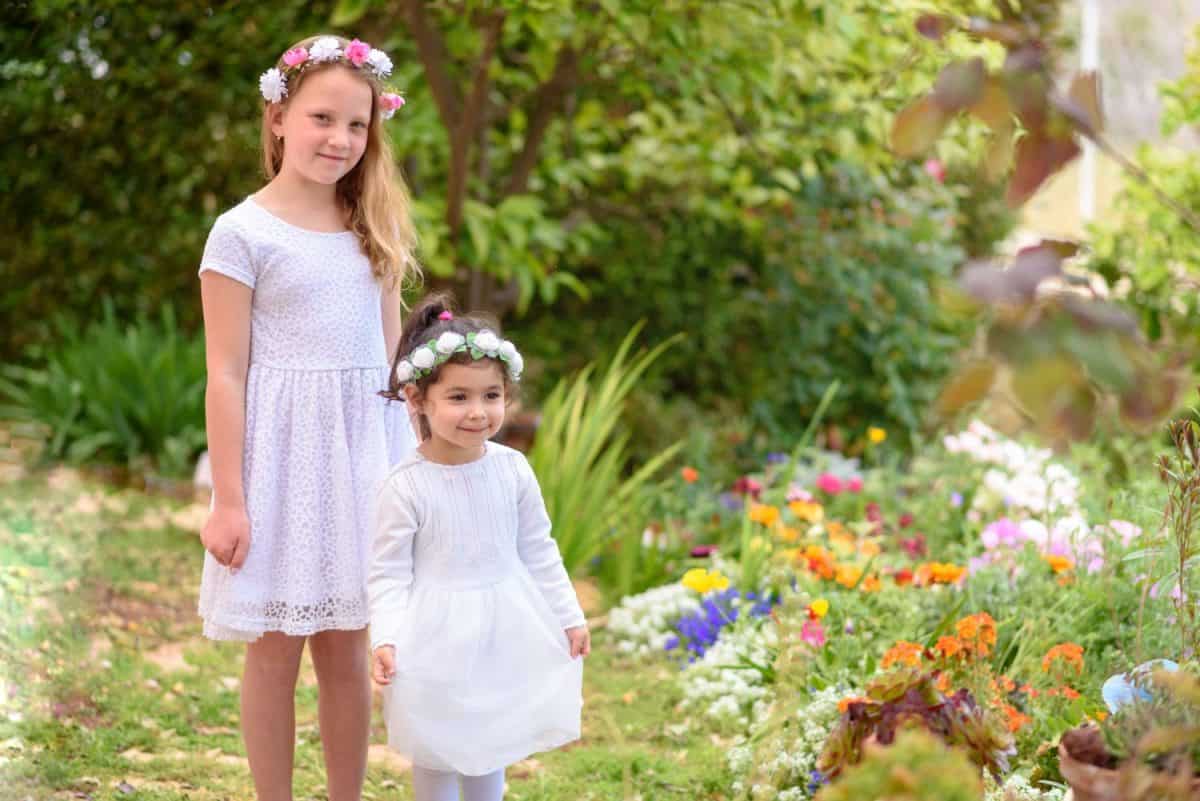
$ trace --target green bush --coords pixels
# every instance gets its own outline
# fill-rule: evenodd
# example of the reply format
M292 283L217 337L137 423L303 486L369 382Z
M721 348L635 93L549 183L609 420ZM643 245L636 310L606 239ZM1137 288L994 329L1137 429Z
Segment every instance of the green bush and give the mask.
M56 344L31 350L30 365L9 364L0 367L0 418L30 421L45 427L49 438L44 458L75 463L102 462L169 477L185 477L205 443L204 395L206 376L203 339L181 334L172 306L165 306L156 320L141 315L129 324L119 323L113 304L105 300L101 316L81 331L62 315L55 320Z
M605 261L588 266L589 301L562 296L551 315L510 324L549 364L568 365L584 363L625 334L634 319L647 319L646 338L656 342L683 330L687 335L663 357L655 382L644 387L646 392L711 408L718 404L735 411L765 444L796 440L826 389L836 379L843 385L828 416L853 430L876 424L891 429L917 429L968 332L940 309L935 292L964 256L955 231L955 205L948 189L923 176L908 176L909 186L844 165L801 185L782 206L746 211L737 221L698 217L683 213L661 213L656 231L642 220L615 227ZM648 416L641 424L650 438L659 424Z

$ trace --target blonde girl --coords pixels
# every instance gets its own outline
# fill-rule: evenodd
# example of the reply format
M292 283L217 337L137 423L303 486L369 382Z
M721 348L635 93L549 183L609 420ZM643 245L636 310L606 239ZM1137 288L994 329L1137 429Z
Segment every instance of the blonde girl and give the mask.
M321 35L297 42L262 77L262 155L268 183L217 218L207 240L200 268L207 355L206 417L214 487L211 514L201 535L206 553L199 605L206 637L247 642L241 691L241 727L259 801L290 801L295 731L295 687L303 648L308 642L319 686L319 717L330 801L359 800L365 771L370 712L366 581L373 500L388 468L416 445L406 414L388 409L378 392L388 384L389 355L400 341L400 284L416 269L408 200L382 127L404 101L384 87L393 66L385 53L361 41Z

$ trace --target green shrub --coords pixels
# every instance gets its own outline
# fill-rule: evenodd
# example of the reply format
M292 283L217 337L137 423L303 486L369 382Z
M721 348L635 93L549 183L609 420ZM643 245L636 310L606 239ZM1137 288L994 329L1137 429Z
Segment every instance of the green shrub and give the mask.
M54 322L57 342L31 351L31 364L0 366L0 417L37 423L47 428L48 442L44 458L72 462L103 462L172 477L186 476L205 443L204 394L206 375L203 339L180 334L173 308L165 305L157 319L139 316L129 324L119 323L113 304L105 299L100 317L81 331L60 315Z

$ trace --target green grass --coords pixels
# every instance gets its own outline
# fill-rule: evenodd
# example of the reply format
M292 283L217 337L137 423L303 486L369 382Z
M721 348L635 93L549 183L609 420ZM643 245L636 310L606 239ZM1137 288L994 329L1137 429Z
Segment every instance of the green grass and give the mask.
M253 799L252 786L238 729L238 685L243 647L203 640L194 608L203 553L194 529L204 510L86 481L63 469L7 484L0 504L0 799ZM729 794L722 744L701 733L680 733L675 668L663 662L638 662L619 655L602 629L586 668L583 740L571 747L536 757L510 771L508 799L721 799ZM325 799L324 774L316 722L316 684L306 656L298 694L295 798ZM383 758L384 730L377 714L373 726L373 750L364 799L410 799L406 773Z

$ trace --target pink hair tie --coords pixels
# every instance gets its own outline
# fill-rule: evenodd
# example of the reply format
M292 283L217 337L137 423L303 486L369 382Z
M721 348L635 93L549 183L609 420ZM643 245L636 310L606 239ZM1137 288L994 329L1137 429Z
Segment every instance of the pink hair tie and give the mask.
M438 319L444 321L448 321L453 319L453 314L449 310L445 310L438 315Z

